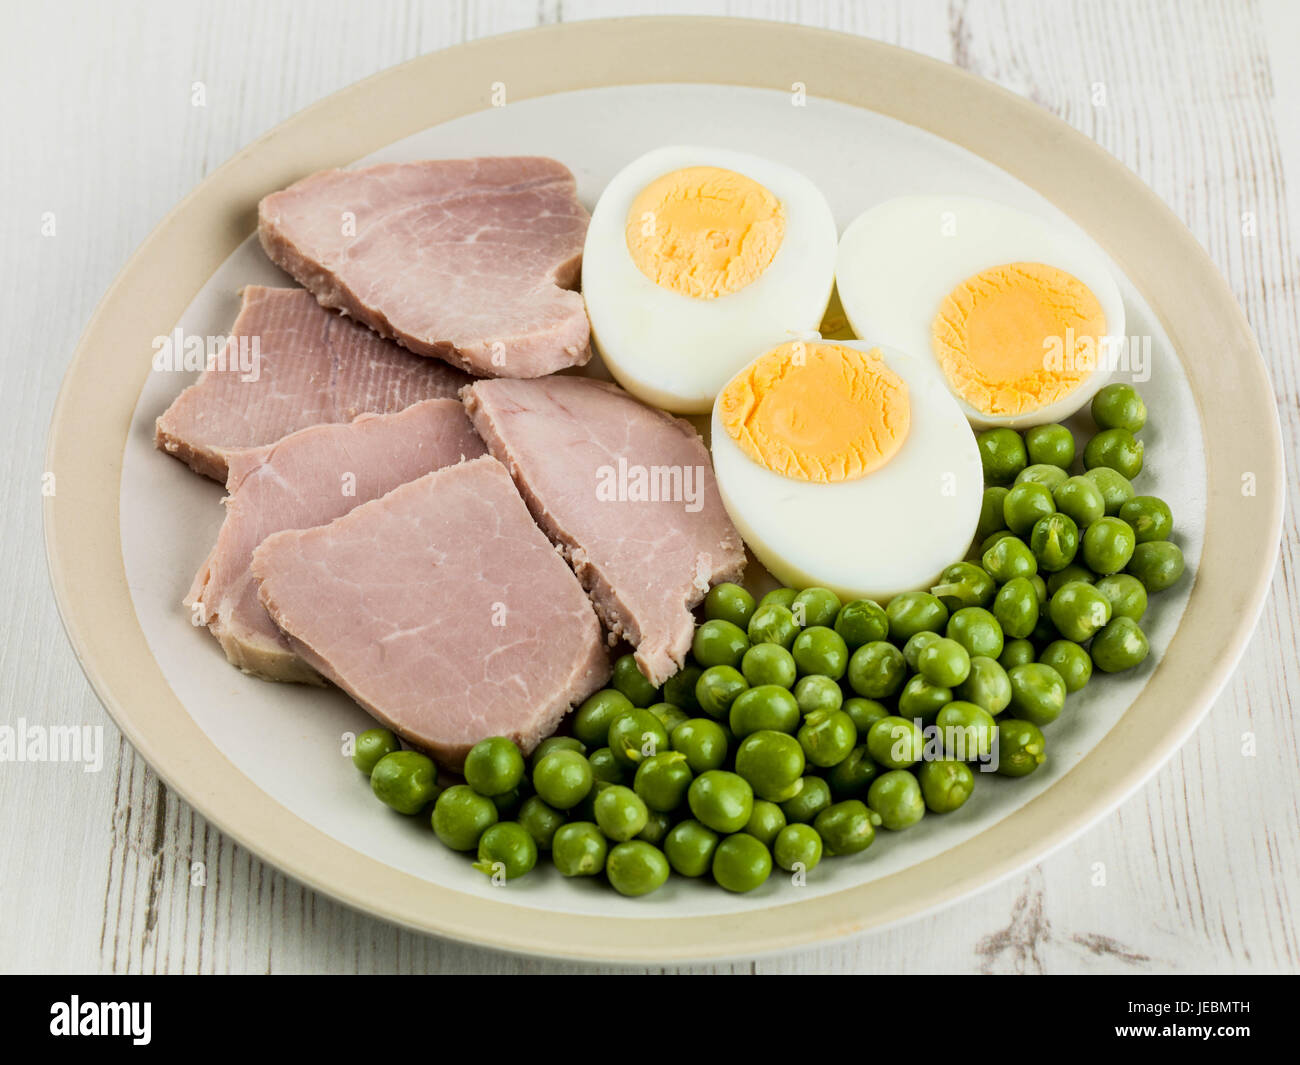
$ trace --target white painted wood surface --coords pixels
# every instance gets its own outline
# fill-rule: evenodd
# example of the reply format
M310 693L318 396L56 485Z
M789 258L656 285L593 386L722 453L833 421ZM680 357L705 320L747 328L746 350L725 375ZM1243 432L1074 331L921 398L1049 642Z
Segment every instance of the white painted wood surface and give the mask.
M40 524L40 483L48 418L66 364L93 307L129 255L172 204L227 157L296 110L359 78L431 49L544 22L636 13L714 13L802 22L883 39L959 65L1031 98L1099 141L1155 188L1209 250L1248 314L1272 370L1290 457L1300 434L1296 248L1300 182L1300 87L1293 51L1300 38L1298 3L991 0L893 0L867 3L755 2L602 3L549 0L274 3L234 0L73 3L7 3L0 52L5 134L0 166L0 301L4 459L0 529L4 624L0 636L0 723L103 724L104 769L89 774L72 765L0 763L0 970L211 972L543 972L580 970L445 943L365 917L299 886L229 842L165 788L115 730L83 678L61 630L46 579ZM1297 660L1297 482L1292 468L1282 559L1256 635L1235 677L1195 736L1151 782L1083 837L1024 874L905 926L820 950L721 967L722 971L837 972L1291 971L1300 970L1300 816L1297 733L1291 698L1300 676ZM207 886L190 885L192 861L206 863ZM191 107L191 87L206 84L207 107ZM1256 737L1256 755L1242 755L1245 734ZM55 235L41 233L52 212Z

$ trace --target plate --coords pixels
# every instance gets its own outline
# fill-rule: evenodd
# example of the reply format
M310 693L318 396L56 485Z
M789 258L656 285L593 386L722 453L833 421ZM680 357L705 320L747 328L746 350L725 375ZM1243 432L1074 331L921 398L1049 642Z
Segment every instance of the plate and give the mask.
M1195 727L1241 654L1266 592L1278 546L1283 497L1277 408L1255 343L1231 295L1193 238L1145 186L1093 143L1027 102L949 67L892 47L823 31L749 21L668 18L581 22L476 42L415 60L336 94L286 122L224 165L168 215L116 280L88 327L63 385L51 430L49 465L57 491L46 500L47 546L53 583L66 628L91 683L124 733L169 785L222 830L290 875L349 904L417 929L515 952L628 962L748 956L826 941L922 913L1010 873L1063 844L1137 788ZM496 888L430 839L426 827L383 810L341 753L341 737L369 720L340 693L260 683L230 668L207 633L191 628L180 599L217 533L221 490L151 448L152 421L189 378L151 370L152 339L180 326L187 334L216 335L228 330L244 283L286 283L252 239L259 197L317 169L374 160L539 152L568 163L588 206L622 163L659 144L697 142L743 148L799 166L826 192L841 226L879 198L911 192L987 195L1076 227L1109 256L1121 280L1132 333L1150 344L1148 467L1141 485L1171 501L1191 575L1151 607L1153 657L1137 672L1088 686L1050 733L1051 764L1025 781L984 778L963 810L879 841L863 858L826 863L800 887L779 876L746 897L675 879L667 889L639 901L546 873Z

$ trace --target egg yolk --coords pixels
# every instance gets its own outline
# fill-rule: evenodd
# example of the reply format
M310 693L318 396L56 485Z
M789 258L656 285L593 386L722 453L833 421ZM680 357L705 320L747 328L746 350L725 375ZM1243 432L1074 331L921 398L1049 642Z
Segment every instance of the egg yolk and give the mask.
M728 383L718 398L721 424L748 456L771 471L793 479L818 483L836 483L858 479L884 466L899 451L910 429L910 408L907 384L887 366L877 349L866 352L826 342L790 342L766 352Z
M769 267L784 237L785 219L783 205L768 189L743 174L720 168L700 166L681 169L663 175L644 188L631 205L626 225L626 242L636 268L657 285L691 298L709 300L734 293L755 281Z
M1081 384L1096 369L1096 355L1106 331L1106 319L1098 299L1084 283L1061 269L1039 263L1017 262L989 268L963 281L944 300L932 326L932 350L954 391L974 409L987 415L1018 415L1058 402Z

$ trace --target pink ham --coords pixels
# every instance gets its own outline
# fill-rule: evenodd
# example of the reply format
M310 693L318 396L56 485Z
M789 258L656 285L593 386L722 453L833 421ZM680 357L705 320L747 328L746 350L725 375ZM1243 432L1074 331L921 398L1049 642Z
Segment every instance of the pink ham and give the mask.
M426 399L452 397L470 378L444 364L414 356L355 322L324 309L304 290L248 286L242 292L242 306L221 360L181 394L156 422L156 446L188 464L197 472L225 483L230 456L244 449L259 447L315 424L348 422L364 412L389 413ZM255 337L257 342L255 373L246 372L235 355L242 344L248 352Z
M321 683L319 675L299 658L260 603L250 568L253 551L267 536L285 529L305 529L325 524L353 509L433 470L484 454L484 446L472 429L459 401L434 398L389 415L363 415L349 424L312 426L265 447L238 452L231 458L225 521L212 552L198 573L185 602L218 639L230 662L243 670L269 680Z
M745 563L742 540L723 509L707 449L690 424L647 407L612 384L563 375L535 381L478 381L461 393L475 427L493 455L507 466L536 521L566 555L613 637L623 636L634 646L637 665L653 683L661 683L681 666L693 638L692 610L713 583L739 578Z
M527 752L554 729L570 706L602 686L610 671L598 620L577 580L533 522L503 466L486 456L433 472L358 507L326 526L271 535L254 551L252 567L262 602L298 654L385 724L450 767L459 769L470 746L489 735L509 735Z
M535 377L585 363L590 357L588 320L577 287L588 215L576 196L574 177L560 162L533 156L401 163L317 173L261 200L258 237L270 258L316 295L322 304L339 309L420 355L439 357L476 376Z

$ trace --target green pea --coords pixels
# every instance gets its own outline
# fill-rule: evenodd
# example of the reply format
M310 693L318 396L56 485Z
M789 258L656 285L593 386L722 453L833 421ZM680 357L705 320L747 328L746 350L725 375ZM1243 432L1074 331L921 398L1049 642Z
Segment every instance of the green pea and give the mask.
M750 620L748 628L748 638L752 644L769 643L788 648L792 645L800 629L791 611L785 606L773 603L759 605Z
M1029 462L1025 444L1019 433L1009 428L994 428L979 433L976 438L986 482L996 484L1009 484Z
M1032 663L1015 667L1008 673L1012 688L1012 696L1009 710L1013 717L1031 722L1041 727L1055 720L1064 708L1067 687L1061 676L1051 667L1042 663Z
M621 783L625 781L626 773L623 766L614 756L612 751L607 747L597 749L590 754L587 759L592 771L594 781L601 781L607 783Z
M978 521L974 538L977 541L982 541L993 534L1006 529L1003 508L1004 501L1009 491L1008 487L996 485L985 488L982 496L980 516Z
M587 747L582 741L572 736L551 736L541 741L529 757L529 767L534 770L539 762L549 753L555 750L571 750L585 756L587 752Z
M1128 617L1121 616L1112 619L1094 638L1090 647L1092 660L1098 669L1108 673L1118 672L1135 667L1147 657L1149 650L1148 640L1136 621Z
M750 644L746 631L728 621L714 620L705 622L696 629L692 650L695 659L705 668L719 666L739 667Z
M789 650L779 644L761 643L752 646L745 652L740 669L747 683L752 686L772 684L791 689L796 682L797 670L795 659Z
M788 734L771 730L760 730L748 736L740 743L735 760L735 772L748 783L758 798L774 802L782 802L792 797L798 789L806 761L804 749L796 739Z
M386 754L375 763L370 778L372 791L379 800L400 813L411 815L418 813L438 795L437 775L434 763L426 755L410 750L398 750Z
M939 633L926 630L915 634L909 638L903 648L903 655L908 667L915 671L918 667L919 658L921 653L925 648L938 641L945 638Z
M1004 666L992 658L985 656L977 656L971 659L971 671L966 680L954 690L957 699L980 706L990 714L995 716L1003 711L1010 702L1011 692L1010 682ZM1004 658L1013 644L1023 644L1029 641L1018 640L1007 643L1002 654ZM1031 643L1028 648L1030 657L1024 661L1033 661L1033 648ZM1018 661L1011 664L1022 664Z
M458 851L468 851L475 850L483 833L500 819L497 808L489 798L479 795L467 785L455 785L446 789L437 799L431 819L433 830L441 842L450 849Z
M508 738L498 736L484 739L473 746L466 756L463 773L467 783L478 793L489 797L506 793L518 787L525 771L524 759L517 745Z
M775 861L782 869L792 872L811 872L820 862L823 852L823 841L814 828L806 824L793 824L786 827L778 835L773 848Z
M1050 604L1050 598L1056 594L1064 585L1076 581L1080 581L1087 584L1093 584L1096 580L1096 575L1089 569L1081 563L1072 563L1063 569L1050 575L1046 582L1046 586Z
M592 761L573 750L556 749L546 754L536 765L533 772L533 786L538 796L550 806L560 810L568 810L578 805L590 793L596 778L596 771Z
M1062 586L1052 597L1049 608L1051 622L1060 634L1078 643L1086 642L1111 619L1111 605L1107 598L1093 586L1080 581L1073 581Z
M1167 540L1172 533L1173 523L1172 513L1168 505L1160 498L1153 496L1136 496L1121 505L1117 516L1134 530L1136 543Z
M916 633L922 631L941 632L950 615L947 608L935 595L925 592L907 592L894 596L885 608L890 628L890 640L899 646Z
M780 804L788 823L811 823L819 812L829 806L832 800L829 784L823 778L815 776L805 776L796 795Z
M817 710L807 716L797 736L808 763L821 768L831 768L846 759L857 743L857 729L849 715L840 710Z
M1176 544L1169 541L1151 541L1137 545L1127 566L1127 572L1139 580L1148 593L1163 591L1177 582L1184 572L1185 565L1182 553Z
M874 601L866 599L857 599L844 604L834 621L834 629L843 638L849 650L854 650L867 643L884 639L888 636L889 624L884 608Z
M891 770L908 768L920 760L924 751L925 739L922 730L911 720L898 716L890 716L874 723L868 731L866 737L868 752L877 764Z
M669 864L662 851L641 839L620 843L609 851L606 866L606 874L610 883L621 895L635 897L648 894L660 888L667 880L669 873Z
M1113 383L1105 386L1093 397L1090 408L1094 422L1102 429L1122 429L1135 434L1146 424L1147 410L1142 397L1132 385L1124 383Z
M514 788L507 792L501 793L488 797L497 808L500 819L514 819L522 804L523 798L520 788Z
M854 696L845 700L842 707L854 723L860 734L864 735L871 724L884 717L890 716L890 710L878 700Z
M764 685L746 690L732 702L729 714L729 722L732 733L740 740L757 731L767 729L782 732L793 733L798 726L800 718L799 707L793 694L786 689L775 685Z
M663 701L686 711L689 717L701 709L696 692L698 681L703 672L702 668L694 664L686 664L675 675L667 680L663 687Z
M648 816L646 825L634 839L652 844L657 847L661 846L668 832L672 826L672 816L665 812L650 810Z
M723 839L719 844L713 858L712 871L715 882L725 889L735 893L744 893L760 887L769 877L772 866L771 854L763 843L746 833L740 832Z
M1058 424L1047 424L1033 427L1025 431L1024 438L1028 458L1031 464L1045 464L1065 470L1072 465L1077 451L1073 435L1066 426Z
M917 777L906 770L892 770L877 777L868 790L867 805L880 816L883 827L892 831L900 831L915 825L925 814L926 806Z
M1051 491L1043 484L1031 481L1018 483L1011 488L1004 501L1004 518L1009 529L1018 535L1027 534L1040 519L1055 512L1055 506Z
M1028 639L1014 639L1006 642L1002 653L997 660L999 665L1006 671L1015 666L1034 661L1036 656L1033 643ZM981 702L977 698L969 701Z
M690 715L680 708L664 701L647 708L657 718L667 734L671 734L673 729L690 718Z
M625 769L634 770L640 762L660 751L668 749L668 734L662 722L647 709L633 709L618 715L610 725L608 737L609 745L614 757Z
M966 761L986 758L995 745L997 725L992 714L974 703L958 700L949 703L939 712L935 723L943 739L945 750L951 757Z
M932 721L941 708L953 699L953 694L950 688L934 684L919 674L910 678L899 695L898 704L899 715L910 719L920 719L924 724Z
M725 582L716 585L709 590L704 602L704 615L707 620L724 620L742 629L746 628L756 608L755 599L748 591L739 585L731 582Z
M1102 517L1106 511L1105 499L1096 479L1085 476L1071 476L1053 490L1053 499L1057 510L1072 519L1078 528L1085 527Z
M740 832L752 814L754 796L752 787L744 778L736 773L719 770L710 770L696 777L688 791L688 805L695 819L718 833Z
M740 671L730 666L715 666L704 670L696 684L696 695L701 708L705 713L714 718L722 718L727 715L734 700L750 686Z
M615 661L613 668L612 687L622 693L635 707L647 707L660 701L660 691L643 675L632 654L625 654Z
M853 748L847 757L830 769L825 778L835 798L854 797L863 794L878 774L879 769L864 743Z
M991 534L979 544L978 548L973 552L979 559L982 566L984 556L992 546L1004 539L1017 539L1014 533L1007 529L1002 529Z
M1036 574L1028 579L1034 589L1040 608L1047 605L1049 598L1046 582L1044 578L1041 574Z
M800 679L793 690L801 714L806 716L819 711L835 711L840 709L844 701L843 691L838 683L823 675L811 674Z
M1099 467L1109 467L1130 480L1142 471L1144 445L1128 429L1113 428L1100 431L1090 439L1084 450L1084 467L1089 470Z
M1127 565L1133 554L1136 544L1133 529L1118 517L1105 517L1089 526L1084 533L1082 551L1084 561L1096 574L1107 575L1118 572Z
M1103 495L1105 515L1115 516L1123 504L1134 497L1134 490L1128 478L1115 469L1103 464L1089 469L1084 476L1093 481Z
M622 693L614 689L605 689L595 693L582 703L574 717L573 730L576 737L591 749L606 746L609 726L613 719L622 713L633 708L632 702Z
M728 740L727 731L715 721L705 718L695 718L683 723L673 730L670 741L672 748L685 756L687 764L693 773L697 774L723 767L728 751Z
M953 639L944 637L933 640L917 654L917 669L922 676L933 685L951 688L963 682L970 673L970 654L962 644Z
M512 822L501 822L486 829L479 840L478 849L478 859L472 867L490 877L503 876L507 880L517 879L533 869L537 861L538 849L535 840L522 825Z
M378 761L387 755L400 750L400 745L396 736L392 731L382 728L374 728L364 731L356 736L352 758L354 766L369 777Z
M759 599L758 606L777 605L789 609L798 595L798 589L784 587L779 587L768 592Z
M631 789L621 785L610 785L597 794L594 804L594 811L596 823L604 835L612 841L627 841L636 836L646 825L650 813L643 799Z
M1096 582L1095 588L1110 602L1112 609L1112 617L1127 617L1139 622L1147 610L1148 598L1146 588L1137 578L1127 573L1109 575Z
M832 627L841 609L841 601L835 593L825 588L813 587L801 591L795 598L790 608L797 623L804 627Z
M1040 648L1057 639L1062 635L1053 623L1049 615L1045 612L1040 614L1039 620L1030 639L1036 648Z
M1063 483L1069 476L1065 469L1055 465L1047 464L1034 464L1027 467L1018 474L1014 486L1029 483L1034 483L1042 486L1050 493Z
M525 800L521 805L518 816L518 823L532 836L539 850L550 850L553 844L554 835L565 822L565 816L562 812L548 805L538 796L534 795Z
M595 806L596 801L605 790L615 785L609 782L597 779L593 783L592 787L587 796L575 807L568 813L571 819L581 821L596 821Z
M700 877L710 870L714 853L721 837L713 830L693 819L688 819L678 823L668 833L664 841L664 852L672 868L681 875L688 877Z
M999 722L998 735L998 774L1011 777L1020 777L1032 773L1046 761L1045 739L1038 726L1027 720L1008 719Z
M975 780L974 774L970 767L962 761L945 759L923 763L916 774L925 805L932 812L941 814L954 811L964 805L973 792Z
M938 583L929 590L951 611L970 606L987 606L992 600L996 591L996 582L978 565L965 561L952 564L943 570Z
M1037 591L1029 579L1021 577L1012 579L1002 586L995 599L992 612L1004 635L1019 639L1027 637L1032 633L1039 617L1039 600Z
M1092 674L1093 663L1088 651L1075 642L1068 640L1056 640L1046 646L1039 656L1038 661L1054 669L1064 681L1067 694L1080 690L1086 686Z
M827 853L834 855L845 855L859 853L865 850L874 842L876 825L881 823L881 816L858 799L848 799L833 804L820 812L815 819L813 825L814 830L822 839Z
M837 680L844 676L849 658L848 648L842 637L832 629L824 626L812 626L801 632L794 641L792 652L800 675L818 675Z
M1062 513L1053 513L1038 520L1031 531L1029 543L1040 570L1050 573L1060 571L1073 562L1079 547L1080 538L1077 523L1070 517Z
M755 799L752 815L743 831L757 839L767 847L771 847L780 831L786 827L785 816L778 804L768 801Z
M954 613L948 624L946 635L963 646L970 656L997 657L1001 654L1004 643L1004 637L1001 627L994 614L982 608L964 608Z
M693 774L684 754L677 751L664 751L644 760L636 770L633 788L651 811L667 812L676 809L684 802Z
M557 830L552 841L552 861L561 875L568 878L597 876L604 871L607 857L608 844L596 825L589 822L570 822Z
M1037 571L1037 562L1033 553L1029 546L1013 535L1008 535L998 540L983 553L981 560L983 567L996 581L1003 583L1016 577L1032 577Z

